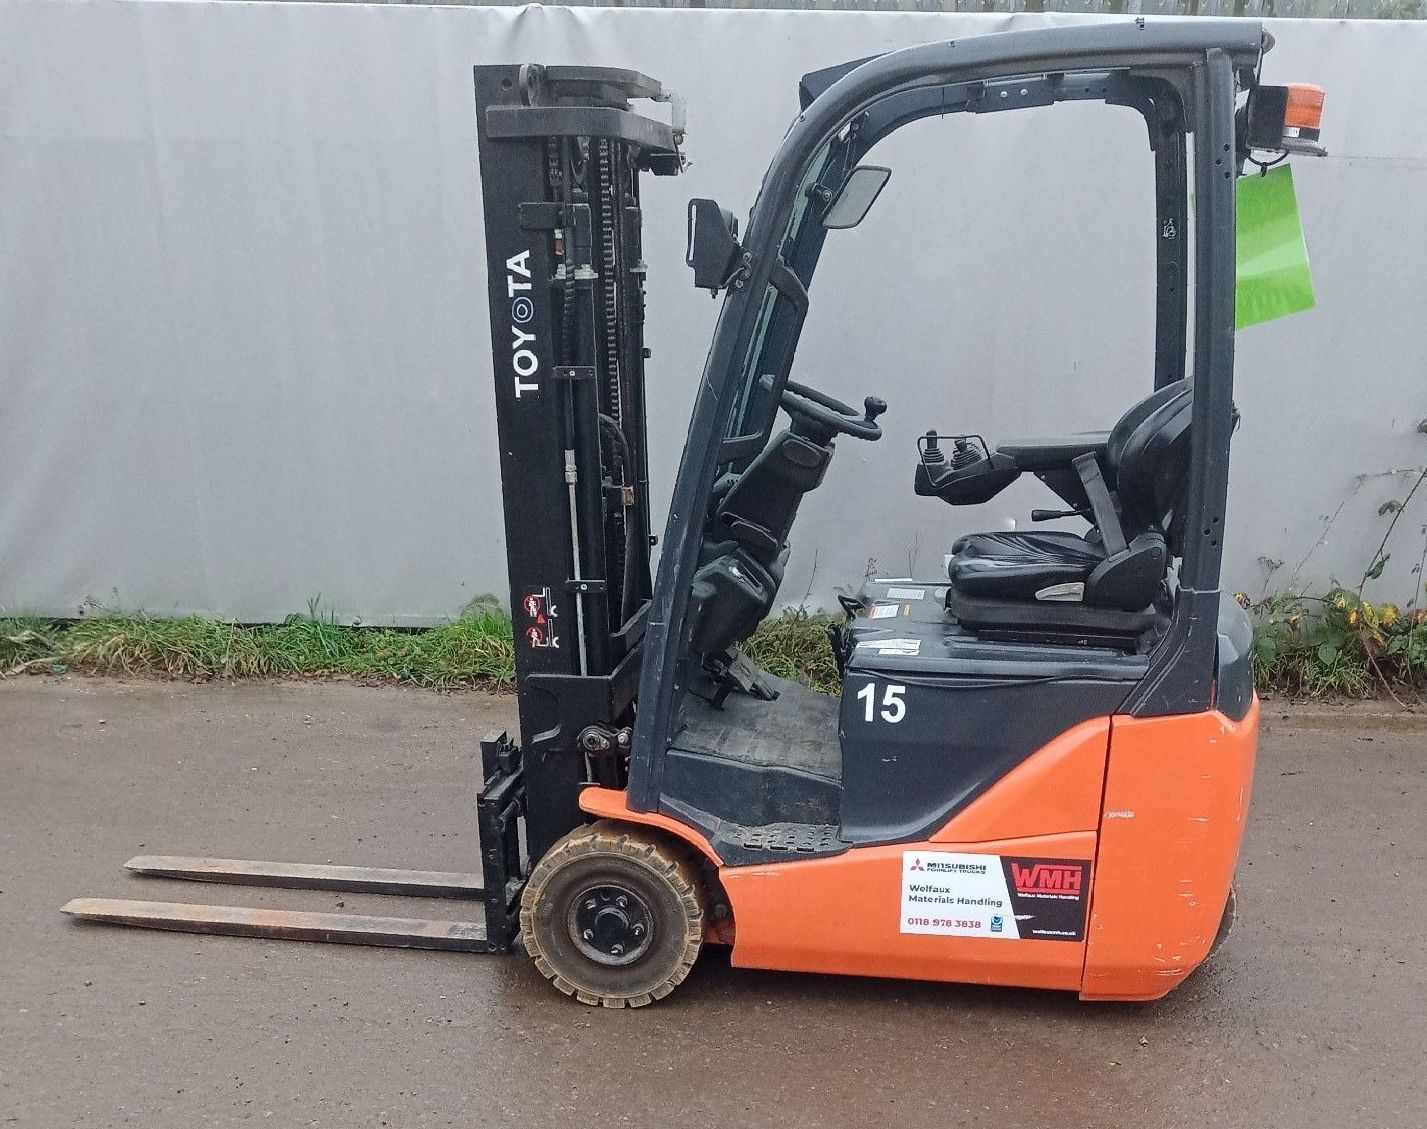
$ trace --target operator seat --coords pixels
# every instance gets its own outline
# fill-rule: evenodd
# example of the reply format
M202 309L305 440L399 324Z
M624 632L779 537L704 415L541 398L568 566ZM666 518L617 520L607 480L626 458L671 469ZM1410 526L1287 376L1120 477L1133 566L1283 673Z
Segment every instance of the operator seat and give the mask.
M1103 466L1093 452L1073 460L1097 528L1085 537L1068 532L997 532L972 534L955 541L947 572L952 583L947 606L959 599L965 612L968 601L1074 604L1110 611L1139 612L1153 604L1167 575L1170 560L1180 551L1182 514L1188 478L1192 390L1184 380L1164 387L1126 412L1107 440Z
M1047 530L1043 531L996 531L967 534L953 542L951 549L953 556L969 548L976 556L1026 559L1063 554L1074 557L1086 551L1086 536L1070 531ZM1127 444L1137 428L1151 415L1166 404L1189 394L1190 384L1182 379L1163 386L1129 408L1108 434L1102 466L1107 487L1114 492L1117 488L1118 474Z

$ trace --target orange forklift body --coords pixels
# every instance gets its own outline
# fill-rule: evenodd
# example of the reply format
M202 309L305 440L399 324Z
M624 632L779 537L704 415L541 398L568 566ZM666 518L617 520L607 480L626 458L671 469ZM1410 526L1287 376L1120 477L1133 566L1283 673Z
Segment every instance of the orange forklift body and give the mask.
M706 839L683 823L661 814L630 811L623 791L590 787L581 794L581 807L590 815L648 826L679 837L716 864L733 920L732 964L741 967L1072 990L1085 999L1150 1000L1162 997L1206 958L1225 914L1248 806L1257 741L1258 702L1240 722L1217 712L1143 719L1119 716L1090 720L1055 738L924 842L859 847L833 857L742 867L721 866ZM902 898L908 859L945 853L1078 860L1089 865L1089 889L1059 895L1083 898L1087 920L1079 941L908 933Z

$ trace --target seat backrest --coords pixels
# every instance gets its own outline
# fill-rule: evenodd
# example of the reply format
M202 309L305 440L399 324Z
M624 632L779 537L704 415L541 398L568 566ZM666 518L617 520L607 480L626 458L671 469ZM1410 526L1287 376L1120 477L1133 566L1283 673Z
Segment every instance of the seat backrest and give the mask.
M1153 414L1176 398L1189 393L1190 387L1188 380L1181 379L1160 388L1128 409L1122 416L1110 433L1107 443L1104 471L1107 483L1114 490L1126 446L1138 428Z
M1192 391L1186 384L1143 418L1126 439L1119 453L1116 485L1126 536L1131 537L1141 532L1152 531L1164 533L1172 554L1180 555L1182 517L1189 476L1192 408Z

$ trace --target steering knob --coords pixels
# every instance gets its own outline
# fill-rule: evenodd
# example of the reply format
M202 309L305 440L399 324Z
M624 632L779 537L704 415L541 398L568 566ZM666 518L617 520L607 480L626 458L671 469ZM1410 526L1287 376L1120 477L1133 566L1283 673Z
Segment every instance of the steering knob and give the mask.
M888 403L879 397L869 396L864 399L865 420L870 423L888 410Z

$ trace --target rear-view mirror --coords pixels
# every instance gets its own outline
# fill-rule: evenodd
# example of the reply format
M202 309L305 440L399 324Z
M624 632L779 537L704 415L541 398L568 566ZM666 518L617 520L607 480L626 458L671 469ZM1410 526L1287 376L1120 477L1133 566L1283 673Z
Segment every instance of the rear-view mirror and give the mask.
M715 293L726 284L737 267L742 250L737 240L737 221L731 212L710 199L693 199L689 201L686 263L693 269L695 285Z
M865 165L856 167L848 177L838 195L832 201L822 219L822 225L828 229L845 229L857 226L866 215L891 176L891 168Z

